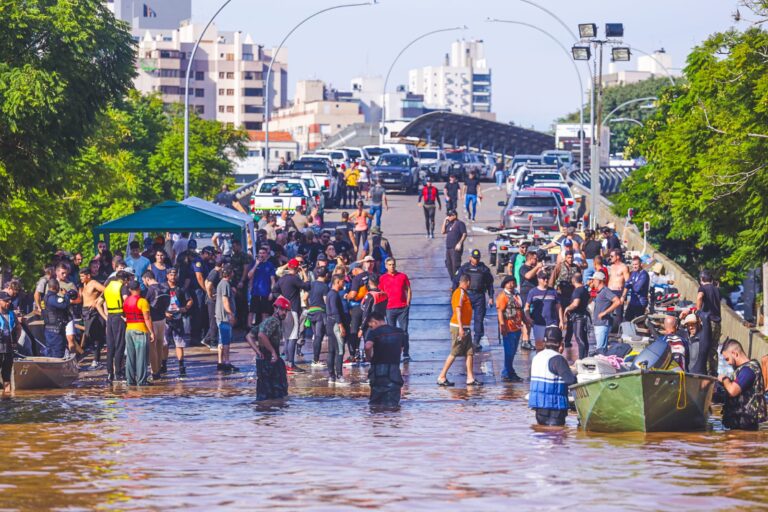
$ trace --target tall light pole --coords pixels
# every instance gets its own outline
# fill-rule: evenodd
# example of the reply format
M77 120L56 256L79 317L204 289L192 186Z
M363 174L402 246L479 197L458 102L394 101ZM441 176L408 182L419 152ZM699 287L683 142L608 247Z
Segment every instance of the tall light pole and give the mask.
M439 29L427 32L415 38L403 47L392 62L389 68L385 78L382 93L381 116L379 134L379 143L383 145L385 132L386 100L386 93L388 81L392 71L395 65L403 53L414 44L422 39L434 34L451 31L462 30L468 29L466 25L463 26Z
M654 96L647 96L649 97L644 97L632 99L624 102L616 106L612 111L608 113L602 121L604 124L608 122L611 117L618 111L626 106L637 103L659 100Z
M269 172L269 123L271 106L270 95L271 89L270 82L273 65L277 58L278 54L283 47L288 38L300 27L309 20L321 14L338 9L370 5L374 5L377 0L372 0L366 2L343 4L333 6L322 9L308 16L295 25L284 37L277 48L271 56L264 83L265 111L264 123L265 141L265 155L264 159L265 167L265 172Z
M620 117L618 118L614 118L607 122L616 123L624 122L627 123L632 123L637 125L641 127L645 126L644 125L641 121L631 118Z
M518 21L510 20L492 19L490 18L485 21L491 22L513 24L523 26L534 29L548 37L559 46L566 55L568 59L573 65L579 84L579 120L580 130L579 137L580 159L580 169L584 169L584 162L585 158L584 151L584 111L583 107L584 101L584 92L582 78L575 60L571 59L571 52L555 37L552 34L538 26L529 23Z
M618 46L623 35L623 25L619 23L609 23L605 25L605 39L598 39L598 26L593 23L579 24L580 42L572 47L573 60L591 60L593 47L597 52L594 61L596 68L593 74L593 89L596 93L593 135L593 141L591 147L591 163L590 168L591 180L591 197L590 226L593 230L597 226L600 189L599 181L600 157L602 142L601 132L602 128L603 86L602 87L603 49L606 44L612 46L612 61L628 61L631 56L630 48L623 46Z
M189 99L190 77L192 65L196 53L203 37L205 33L214 20L223 9L229 4L231 0L225 0L223 3L209 20L196 41L192 51L189 56L186 70L185 81L184 114L184 157L183 161L184 181L184 199L189 198Z

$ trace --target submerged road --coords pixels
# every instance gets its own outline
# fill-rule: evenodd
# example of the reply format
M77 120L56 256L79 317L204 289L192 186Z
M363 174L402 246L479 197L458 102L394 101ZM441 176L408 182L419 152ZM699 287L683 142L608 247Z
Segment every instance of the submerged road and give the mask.
M528 385L500 383L501 349L497 342L495 318L489 314L486 323L490 349L477 358L477 376L487 384L480 389L465 389L461 359L450 372L457 388L439 388L434 383L448 351L449 285L443 262L444 239L425 240L422 214L413 196L392 195L393 209L383 215L383 230L392 243L401 270L409 274L415 291L411 314L412 363L404 366L406 382L401 410L380 413L369 410L359 368L347 369L350 386L328 387L324 368L290 379L290 397L283 402L266 404L255 402L250 348L235 343L233 362L242 368L241 374L218 378L212 352L192 350L188 378L182 381L170 378L148 389L103 388L96 373L84 374L79 389L20 393L0 403L0 509L227 510L352 510L361 508L391 510L564 510L723 510L763 508L768 499L765 477L768 467L768 432L726 433L714 419L710 431L687 434L654 434L592 435L578 430L575 416L569 416L566 429L548 430L532 426L535 421L524 400ZM496 224L501 196L493 188L480 208L477 226ZM477 246L485 254L490 237L474 235L464 253ZM518 374L528 376L528 355L525 351L515 361ZM172 361L169 376L176 375Z

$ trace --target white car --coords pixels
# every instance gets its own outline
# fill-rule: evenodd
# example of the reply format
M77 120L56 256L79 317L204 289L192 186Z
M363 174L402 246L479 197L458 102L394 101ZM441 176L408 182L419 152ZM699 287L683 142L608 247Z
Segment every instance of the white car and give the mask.
M308 211L316 206L315 200L304 179L299 178L268 177L258 181L250 198L250 208L252 215L262 217L269 214L278 215L283 211L294 212L298 206L304 206Z
M450 169L451 163L447 158L445 152L438 148L427 148L418 150L419 156L419 168L426 171L431 178L435 181L439 179L447 177Z
M332 160L335 166L335 167L339 168L342 164L349 166L351 162L350 156L346 150L338 149L330 149L326 150L317 150L316 154L329 156Z
M342 150L346 151L350 159L358 162L363 159L371 163L372 158L363 147L343 147Z

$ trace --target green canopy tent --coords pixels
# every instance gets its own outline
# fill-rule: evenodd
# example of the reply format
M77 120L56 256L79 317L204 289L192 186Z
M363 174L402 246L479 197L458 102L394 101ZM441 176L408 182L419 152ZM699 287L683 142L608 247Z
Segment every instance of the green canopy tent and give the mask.
M237 219L227 218L215 213L203 211L197 208L174 201L166 201L155 206L105 223L93 229L95 247L100 237L109 243L109 233L154 232L217 232L232 233L234 238L241 239L244 234L245 224Z

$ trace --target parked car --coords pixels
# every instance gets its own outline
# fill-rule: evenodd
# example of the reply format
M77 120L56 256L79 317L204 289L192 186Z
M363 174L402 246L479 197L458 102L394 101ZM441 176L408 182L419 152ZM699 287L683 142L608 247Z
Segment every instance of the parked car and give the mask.
M537 187L545 187L556 188L561 191L564 198L568 216L570 217L571 223L578 222L577 213L582 196L573 194L571 188L567 183L562 181L552 182L543 181L537 183Z
M470 153L477 161L480 164L479 169L480 175L478 176L482 179L486 179L490 180L494 179L495 166L495 162L491 154L477 153Z
M453 162L449 171L449 175L457 175L460 182L467 176L470 171L473 171L480 175L481 163L468 152L464 150L455 150L446 152L446 157Z
M401 190L405 192L416 192L418 188L419 170L415 160L409 155L390 153L384 153L378 159L373 167L373 179L381 179L383 186L387 189L394 189Z
M502 201L497 204L503 208L501 214L501 225L506 229L526 229L531 228L539 230L545 230L558 231L562 223L561 210L554 195L550 192L517 191L512 194L507 202Z
M561 211L561 218L564 225L569 225L572 218L569 214L567 204L564 196L561 190L556 187L546 187L538 185L535 187L523 189L526 191L530 191L546 193L553 193Z
M513 184L513 190L519 190L536 186L538 182L564 182L564 178L557 168L552 166L533 166L525 165L520 167L514 177Z
M285 210L291 213L295 212L296 207L300 205L305 207L309 210L317 205L305 182L302 178L267 177L257 182L256 187L251 196L250 203L250 209L254 218L260 218L268 214L279 214Z
M433 180L443 179L448 176L451 163L447 158L445 153L446 152L438 148L419 149L419 165L420 169L425 170Z
M371 161L372 157L368 153L363 147L344 147L339 149L341 149L346 151L350 159L358 162L363 159L367 161Z

